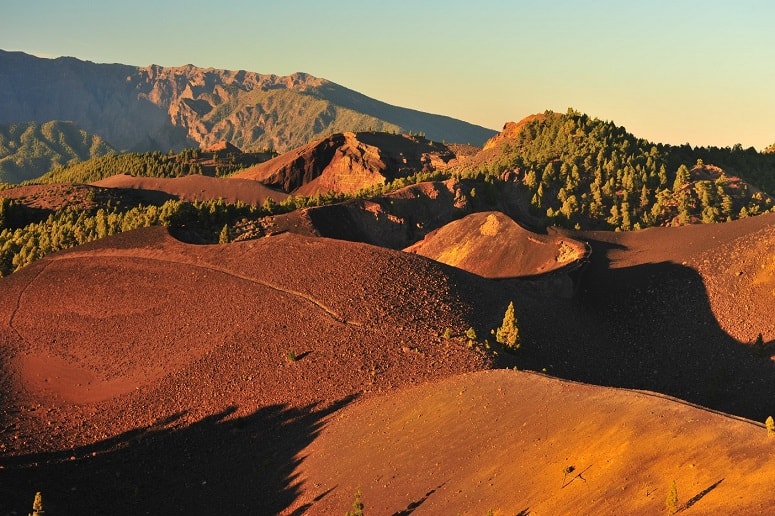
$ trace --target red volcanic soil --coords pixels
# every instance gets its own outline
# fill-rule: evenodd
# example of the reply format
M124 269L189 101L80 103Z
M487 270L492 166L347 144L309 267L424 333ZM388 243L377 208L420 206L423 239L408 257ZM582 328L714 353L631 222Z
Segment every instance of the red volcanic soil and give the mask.
M366 199L357 198L332 205L309 208L263 220L266 232L291 231L303 234L363 242L394 249L403 249L423 239L426 235L439 228L474 211L495 210L513 214L523 220L527 220L519 194L507 184L487 203L476 196L476 189L486 190L488 186L484 182L454 178L444 181L424 182L405 187L385 195Z
M765 514L775 508L775 463L770 458L775 448L775 439L768 438L762 424L734 418L651 393L605 388L568 382L528 373L502 370L466 374L358 402L344 410L301 454L304 458L296 469L303 493L284 514L335 514L349 508L358 489L367 514L488 514L619 514L644 515L663 514L671 481L676 480L680 510L702 514Z
M446 146L417 137L384 133L355 133L347 132L313 142L265 162L239 172L231 177L256 180L274 188L298 195L311 195L330 192L351 193L401 177L409 176L417 172L442 169L455 156Z
M254 205L261 205L268 197L277 202L283 201L288 195L251 180L231 178L218 178L200 175L191 175L174 178L163 178L137 177L124 174L118 174L93 183L97 187L127 190L131 189L152 192L163 192L183 201L204 201L222 199L228 203L242 202Z
M324 418L358 397L487 367L491 361L481 350L439 337L447 326L460 336L490 302L488 283L417 256L360 244L288 234L229 245L197 246L181 244L160 227L126 233L45 258L0 281L0 359L2 363L0 417L0 499L4 508L26 511L35 491L44 491L51 514L90 514L108 507L120 514L175 512L214 513L225 507L241 507L252 513L274 513L292 501L298 488L290 475L298 451L317 435Z
M463 216L472 210L465 193L467 184L456 179L446 181L421 183L403 188L384 196L367 199L352 199L336 204L308 208L276 216L264 221L266 232L290 231L313 236L319 236L368 243L382 247L401 249L415 242L429 232L455 219Z
M761 425L645 394L582 385L509 371L480 372L501 363L599 385L656 391L759 422L775 412L775 370L772 359L749 345L759 331L772 353L775 214L723 224L656 229L628 233L549 231L539 242L588 242L592 252L584 269L556 272L575 284L576 297L567 298L542 287L546 278L490 280L419 256L360 243L288 233L226 245L193 246L181 243L160 227L130 232L47 257L0 281L0 505L5 513L28 511L35 491L43 491L50 514L155 514L168 513L327 514L346 511L359 487L369 513L445 513L650 514L663 509L667 488L676 479L682 508L713 514L768 513L773 507L772 445ZM464 182L422 184L340 212L307 210L293 219L299 233L367 236L394 244L430 231L466 215L473 201ZM507 303L513 300L523 347L508 356L498 346L466 345L463 333L472 326L483 341L500 322ZM488 235L492 215L506 234L517 230L498 214L471 217L472 241ZM445 215L431 218L436 202ZM369 226L367 218L391 224ZM450 327L453 339L440 337Z
M565 234L592 241L597 253L605 263L599 263L609 269L633 268L649 264L666 263L683 266L694 270L701 277L712 312L725 331L742 342L753 342L760 332L766 342L775 342L775 319L771 317L771 307L775 305L775 214L765 214L728 223L692 225L675 228L653 228L641 231L616 233L604 232L562 232Z
M94 189L86 185L60 184L47 184L45 185L29 185L0 190L0 197L12 199L31 208L45 210L57 210L69 205L77 209L90 209L95 203L88 200L89 195Z
M481 276L495 279L531 276L560 270L581 262L587 258L588 250L584 243L557 235L540 235L524 229L505 214L498 212L478 212L452 222L429 234L421 241L405 249L406 252L415 253Z

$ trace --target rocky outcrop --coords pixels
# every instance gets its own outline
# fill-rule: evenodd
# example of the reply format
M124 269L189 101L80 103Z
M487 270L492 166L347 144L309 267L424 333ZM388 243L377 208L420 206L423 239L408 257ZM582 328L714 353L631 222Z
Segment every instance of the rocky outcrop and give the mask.
M536 120L541 120L545 118L544 114L529 115L518 122L506 122L501 132L489 139L483 146L483 150L486 150L499 147L504 142L515 139L529 122Z
M316 141L238 173L234 177L256 180L271 187L299 195L313 195L331 191L339 193L351 193L423 171L443 169L455 156L446 146L420 137L383 133L362 132L358 133L346 132Z

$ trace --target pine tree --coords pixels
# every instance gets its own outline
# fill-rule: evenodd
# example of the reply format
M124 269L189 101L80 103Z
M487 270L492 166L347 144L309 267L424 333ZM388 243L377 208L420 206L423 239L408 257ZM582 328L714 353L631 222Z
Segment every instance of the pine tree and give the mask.
M33 504L31 516L38 516L44 514L42 496L41 492L36 492L34 499Z
M230 242L230 238L228 224L225 224L222 229L219 235L219 243L221 244L225 244Z
M690 173L686 166L682 164L679 167L676 173L676 177L674 181L673 188L673 192L675 193L681 190L689 181L690 177Z
M361 499L362 495L361 491L359 488L355 494L355 498L352 506L352 510L347 512L345 516L364 516L364 505Z
M506 310L501 326L497 329L496 336L496 341L510 349L517 349L521 346L519 331L517 325L517 320L515 314L513 302L510 302Z
M766 354L766 350L762 333L759 333L754 343L753 348L755 353L763 358Z
M677 485L674 479L668 492L666 499L666 508L669 514L675 514L678 510L678 500Z

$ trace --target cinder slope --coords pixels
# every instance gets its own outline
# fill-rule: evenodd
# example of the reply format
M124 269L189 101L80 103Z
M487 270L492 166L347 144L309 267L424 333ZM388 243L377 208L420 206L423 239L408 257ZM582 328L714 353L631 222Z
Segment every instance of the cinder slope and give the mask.
M268 197L277 202L282 202L288 195L268 187L256 181L234 178L218 178L200 175L194 175L172 178L137 177L124 174L117 174L94 183L94 187L130 189L153 192L162 192L170 195L180 200L190 202L222 199L230 203L241 202L260 206Z
M288 234L221 246L188 246L170 237L162 227L122 234L45 258L0 281L0 425L4 436L0 443L0 499L4 508L27 509L30 489L46 491L49 512L62 514L93 513L110 504L118 514L159 513L172 508L189 512L214 511L237 502L253 513L275 513L291 501L298 487L289 474L296 452L317 434L321 419L359 396L487 367L491 360L475 349L439 337L446 326L461 335L476 316L471 300L485 296L481 281L423 258L361 244Z
M662 514L672 481L676 482L680 507L701 514L764 514L775 508L775 464L770 458L775 448L775 439L769 438L762 424L734 418L652 394L582 385L514 371L491 371L459 376L358 403L346 410L342 419L331 422L302 454L305 458L297 468L304 491L286 514L304 507L307 514L333 514L349 507L358 488L367 514L485 514L490 510L499 515L528 514Z
M524 229L512 219L500 212L478 212L452 222L429 234L421 241L403 250L407 252L418 254L481 276L494 279L533 276L578 266L587 258L588 250L584 243L557 235L540 235Z
M552 305L515 300L523 338L521 365L536 370L546 369L550 374L583 382L657 391L730 413L761 421L775 411L775 363L772 359L775 333L771 311L773 305L771 256L775 215L770 214L729 223L653 229L636 232L588 232L560 231L561 235L588 242L592 249L591 260L580 276L577 297L571 301L555 300ZM765 350L758 352L751 347L759 332L763 335Z
M560 234L590 241L597 258L593 274L604 267L611 270L635 268L658 263L668 263L689 268L696 272L701 279L712 311L724 331L742 342L753 342L758 333L762 333L765 342L775 342L775 320L771 316L771 307L775 301L775 214L767 214L720 224L702 224L673 228L655 228L632 232L582 232L560 231Z
M256 180L274 188L299 195L312 195L331 191L339 193L351 193L419 172L442 168L455 156L446 146L418 137L385 133L362 132L358 133L346 132L313 142L265 162L237 173L232 177Z
M267 225L266 232L291 231L306 234L368 243L393 249L403 249L421 240L431 232L474 211L493 210L511 214L520 222L529 221L529 216L524 211L520 192L508 184L502 188L477 195L476 190L485 191L489 188L485 182L454 178L443 181L431 181L408 186L385 195L364 199L357 198L332 205L309 208L277 216L265 221Z

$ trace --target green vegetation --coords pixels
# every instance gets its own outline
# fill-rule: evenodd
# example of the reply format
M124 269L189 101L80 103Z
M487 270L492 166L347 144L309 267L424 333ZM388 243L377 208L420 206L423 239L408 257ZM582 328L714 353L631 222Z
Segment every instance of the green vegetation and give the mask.
M177 177L194 174L202 174L202 166L195 158L197 151L182 152L175 155L166 155L157 151L149 153L127 153L105 156L51 170L36 181L40 183L91 183L118 174L125 174L142 177Z
M0 181L12 183L33 179L54 168L108 154L115 151L98 136L91 135L69 122L52 121L40 124L35 122L11 124L0 124Z
M463 177L477 177L491 183L505 178L520 185L530 203L531 212L546 224L570 228L624 230L702 222L719 222L761 213L774 207L769 195L748 188L736 177L728 175L733 172L761 188L765 192L775 192L775 155L758 153L754 150L678 147L659 145L635 137L622 127L569 110L565 115L549 112L526 123L516 137L503 145L497 157L472 169L458 170Z
M41 492L36 492L33 503L32 511L31 516L37 516L41 515L45 513L43 506L42 496Z
M295 352L291 350L292 351L288 351L286 355L286 360L289 362L296 362L298 358Z
M677 481L673 480L670 488L667 494L665 502L667 512L670 514L673 514L677 512L679 508L679 501L676 482Z
M351 511L346 512L345 516L364 516L364 505L362 501L362 494L360 488L356 492Z
M767 433L769 437L775 437L775 420L772 416L768 416L768 417L765 422L766 430L767 428Z
M467 343L468 347L473 347L474 345L477 341L477 335L474 328L473 327L469 327L467 331L466 330L465 335L467 339Z
M218 243L222 244L230 243L231 239L228 224L224 224L224 225L219 235Z
M261 213L259 209L243 203L228 204L221 200L215 201L188 203L170 200L159 206L138 206L127 209L116 207L100 208L93 212L68 208L52 213L43 221L31 223L16 229L11 229L13 221L5 217L4 225L0 225L0 276L5 276L52 252L66 249L111 235L138 228L158 225L195 228L200 239L213 242L217 241L219 229L230 222L243 218L257 218ZM0 204L0 220L3 212L8 212L11 203L4 199Z
M203 124L217 137L221 136L246 151L256 152L260 149L274 147L277 141L282 142L282 150L289 150L326 136L347 131L365 131L400 132L402 128L372 116L336 105L326 99L285 89L268 89L256 88L248 91L235 89L227 102L218 105L211 111L202 117ZM220 124L223 120L237 112L242 116L237 130L230 125ZM255 128L264 128L260 132Z
M513 139L503 143L499 153L472 168L458 168L454 173L463 178L474 178L457 195L474 209L498 209L513 202L512 195L523 196L535 218L534 223L574 228L629 230L654 226L717 222L754 215L773 209L773 199L764 192L775 192L775 153L763 154L737 147L731 149L676 147L653 144L627 133L625 129L570 110L564 115L548 112L526 123ZM174 225L176 217L202 229L207 241L227 243L237 236L236 215L251 218L284 213L301 208L331 204L354 198L375 198L416 183L449 179L451 172L422 172L368 188L353 195L333 193L290 197L278 203L268 198L261 207L205 203L175 203L158 206L118 206L104 205L84 213L68 208L52 213L45 219L13 201L0 200L0 275L6 275L44 255L122 231L150 225ZM228 147L218 153L187 149L176 154L132 153L104 156L56 167L38 181L88 183L119 173L158 177L174 177L192 174L229 174L251 159L264 160L267 156L248 156ZM515 316L512 324L508 310L496 339L508 349L517 349L521 341ZM762 191L749 187L728 171L755 183ZM277 93L272 99L284 103L284 93Z
M514 350L519 349L521 342L515 314L513 302L510 302L507 308L501 325L496 332L496 340L508 350Z

